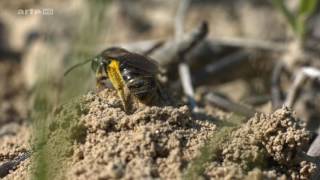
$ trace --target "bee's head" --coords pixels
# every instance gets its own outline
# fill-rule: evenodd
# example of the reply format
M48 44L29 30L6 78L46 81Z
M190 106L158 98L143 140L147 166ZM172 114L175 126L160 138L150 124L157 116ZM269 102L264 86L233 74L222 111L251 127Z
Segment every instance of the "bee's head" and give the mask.
M91 67L94 72L96 72L101 68L103 68L107 66L110 62L110 60L104 58L103 56L99 55L93 58L91 63Z
M125 54L129 52L121 48L116 47L112 47L105 50L99 55L95 57L92 60L91 58L77 64L69 68L65 71L64 76L65 76L76 68L88 63L91 62L91 69L95 72L101 71L105 69L110 63L112 59L118 59L117 57L125 55Z
M99 68L104 68L108 66L111 61L111 60L118 59L118 57L125 56L129 52L124 49L117 47L112 47L105 50L99 55L95 57L92 61L91 66L92 70L95 72L99 71Z

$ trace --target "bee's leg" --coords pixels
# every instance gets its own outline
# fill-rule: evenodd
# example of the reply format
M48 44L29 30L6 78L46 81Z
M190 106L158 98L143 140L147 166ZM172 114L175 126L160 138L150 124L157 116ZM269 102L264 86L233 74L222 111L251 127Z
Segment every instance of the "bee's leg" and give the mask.
M127 98L128 99L125 92L125 86L124 82L122 78L122 76L119 69L119 62L113 59L107 68L107 73L110 80L113 86L117 91L118 95L120 98L122 102L124 110L127 112L131 111L130 110L129 105Z
M159 82L156 82L156 88L157 96L159 99L159 101L163 102L164 105L173 105L175 104L171 97L169 95L164 89Z
M102 77L100 78L96 78L96 88L97 92L99 92L106 88L107 88L107 78L106 77Z
M107 73L104 67L99 67L99 68L96 73L96 89L98 92L106 88L106 84L108 83L106 83L108 78Z
M128 101L125 93L125 89L123 88L121 89L117 89L118 96L120 97L123 107L125 112L129 112L130 110Z

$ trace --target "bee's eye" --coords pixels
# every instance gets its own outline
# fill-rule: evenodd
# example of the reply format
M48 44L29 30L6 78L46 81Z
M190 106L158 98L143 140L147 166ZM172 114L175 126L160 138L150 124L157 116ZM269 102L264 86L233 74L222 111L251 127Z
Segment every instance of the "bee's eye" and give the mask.
M92 59L91 68L94 72L96 72L99 66L99 62L97 58L96 57L93 61Z

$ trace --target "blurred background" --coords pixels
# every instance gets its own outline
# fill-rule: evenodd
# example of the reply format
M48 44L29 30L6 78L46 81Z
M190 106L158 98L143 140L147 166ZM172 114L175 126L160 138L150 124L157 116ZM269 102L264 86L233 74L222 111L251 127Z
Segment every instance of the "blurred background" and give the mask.
M195 114L200 113L219 119L224 119L232 114L238 114L248 119L258 112L270 113L284 105L294 109L298 117L316 137L319 132L320 119L320 63L319 59L320 15L318 0L161 0L58 0L54 1L44 0L0 0L0 163L17 155L14 152L29 151L29 135L34 132L35 139L40 139L40 144L46 141L47 122L55 108L91 91L95 91L95 73L91 71L90 63L75 69L65 77L63 73L71 67L93 57L105 49L114 46L122 47L134 52L146 55L158 62L161 69L159 80L172 97L183 104L188 104ZM320 155L319 147L316 152Z
M176 0L104 0L66 0L62 1L36 0L21 0L17 1L1 0L0 6L0 129L14 123L22 126L35 109L33 99L41 94L43 102L40 106L48 106L48 109L94 89L94 74L90 69L90 65L85 65L75 70L67 77L63 76L64 71L73 65L96 55L104 49L113 46L121 46L135 52L150 54L165 70L165 78L164 83L168 83L168 89L173 89L177 97L188 103L183 95L183 91L177 71L177 64L172 57L166 63L147 52L158 44L171 42L175 35L175 23L180 1ZM280 106L272 104L272 82L273 72L279 61L284 61L290 76L281 75L281 91L279 100L284 101L293 81L296 70L307 64L315 67L319 66L317 61L308 62L291 59L299 59L290 48L297 41L301 41L282 12L271 1L259 0L192 0L189 5L183 23L186 36L202 22L207 21L209 31L205 39L197 46L188 52L186 60L190 68L193 86L195 93L194 97L198 105L209 112L216 107L203 97L208 93L213 92L226 99L265 112L270 112ZM319 25L319 8L315 4L312 15L307 17L304 26L306 30L303 40L303 51L310 50L314 54L318 53L318 45L317 41L320 36ZM319 96L313 84L301 99L302 104L294 105L300 117L307 121L318 117L319 103L315 99ZM300 1L296 0L283 1L291 12L297 12ZM313 130L319 127L313 125Z

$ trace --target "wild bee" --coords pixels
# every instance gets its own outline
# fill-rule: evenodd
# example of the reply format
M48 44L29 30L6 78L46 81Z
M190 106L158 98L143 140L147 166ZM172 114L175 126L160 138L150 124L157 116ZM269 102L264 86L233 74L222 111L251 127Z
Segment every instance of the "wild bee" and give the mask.
M91 69L95 72L96 76L96 83L97 89L105 88L105 84L108 79L116 90L122 102L124 109L127 113L131 108L131 100L132 96L137 99L142 103L148 105L154 105L164 100L162 92L157 81L156 76L159 71L157 63L149 58L139 54L133 53L121 48L116 47L112 47L105 50L91 60ZM76 65L68 70L66 73L70 72L74 68L79 65ZM81 63L80 65L85 63Z

